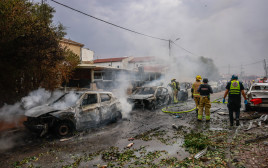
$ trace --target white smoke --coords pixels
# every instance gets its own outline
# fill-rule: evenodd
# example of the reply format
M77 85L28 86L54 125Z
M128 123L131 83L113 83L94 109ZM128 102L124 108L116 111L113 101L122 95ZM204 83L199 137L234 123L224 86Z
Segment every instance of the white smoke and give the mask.
M5 104L0 110L0 121L11 122L13 122L24 114L24 110L21 106L21 104L22 103L18 102L13 105L9 105Z
M122 73L118 75L117 79L119 83L119 84L116 90L114 90L114 94L119 100L121 104L122 108L122 117L125 118L129 118L133 107L132 106L131 104L127 102L127 96L128 98L127 92L132 89L132 86L130 81L126 79L130 79L130 76L124 73Z
M1 109L0 107L0 121L2 121L16 123L16 120L20 118L24 115L25 111L30 109L34 107L42 105L47 104L54 101L55 100L60 97L63 93L62 91L56 91L52 92L48 91L43 88L40 88L36 90L31 92L25 97L22 98L21 101L18 102L12 105L5 104Z
M29 93L29 95L23 98L22 98L21 102L23 106L25 109L29 109L36 106L41 105L46 103L51 96L51 92L48 91L42 88L38 88L40 89L33 91Z
M74 105L77 101L79 99L79 95L74 93L72 90L71 92L67 94L58 101L53 104L52 103L52 107L53 107L58 110L63 110Z

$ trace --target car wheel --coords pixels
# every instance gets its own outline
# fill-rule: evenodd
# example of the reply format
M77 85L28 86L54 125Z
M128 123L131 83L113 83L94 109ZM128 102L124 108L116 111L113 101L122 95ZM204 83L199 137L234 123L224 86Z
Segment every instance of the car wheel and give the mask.
M249 104L246 104L245 107L245 111L248 112L252 110Z
M151 102L150 106L150 110L154 111L155 109L156 111L156 102L154 101L152 102Z
M122 119L122 113L119 111L118 111L113 115L112 116L111 122L113 123L116 122L120 119Z
M62 121L60 122L56 125L55 132L58 137L60 137L69 136L73 131L73 125L68 121Z

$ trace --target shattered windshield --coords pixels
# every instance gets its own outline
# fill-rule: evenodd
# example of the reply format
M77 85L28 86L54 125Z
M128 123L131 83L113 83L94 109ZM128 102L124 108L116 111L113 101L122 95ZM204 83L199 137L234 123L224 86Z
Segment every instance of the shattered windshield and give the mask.
M81 96L82 94L83 93L79 93L69 92L70 93L66 93L63 95L58 99L49 105L55 108L56 109L62 110L67 108L70 107L74 106L75 104Z
M149 87L145 87L143 88L139 88L133 93L136 94L145 95L150 94L154 94L156 89L156 88Z
M262 91L268 91L268 85L266 86L252 86L252 90L257 91L257 90Z

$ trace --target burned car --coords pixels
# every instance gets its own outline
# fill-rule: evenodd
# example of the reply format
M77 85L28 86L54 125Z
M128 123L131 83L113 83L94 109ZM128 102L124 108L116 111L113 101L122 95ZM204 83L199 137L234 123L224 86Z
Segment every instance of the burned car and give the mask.
M72 91L64 94L52 103L40 106L34 107L30 109L25 112L25 116L27 117L27 121L24 122L24 125L29 129L40 134L41 137L48 132L54 132L58 136L64 136L68 135L73 132L71 131L93 128L106 123L110 122L122 117L121 110L121 105L117 98L115 98L111 92L82 91Z
M246 111L252 110L255 109L268 108L268 83L254 83L250 88L246 94L248 99L248 102L246 106Z
M154 110L158 107L169 104L171 101L171 97L168 91L168 89L162 86L156 86L152 87L137 87L135 91L128 97L128 101L136 107L140 107L149 109Z

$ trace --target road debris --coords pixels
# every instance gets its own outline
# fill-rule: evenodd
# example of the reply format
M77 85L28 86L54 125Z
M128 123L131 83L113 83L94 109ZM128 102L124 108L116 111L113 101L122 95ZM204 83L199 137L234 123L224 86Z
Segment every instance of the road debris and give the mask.
M133 138L129 138L128 141L133 141L135 139Z
M68 141L69 140L73 138L74 137L69 137L71 138L66 138L60 139L60 142Z
M250 122L249 127L244 131L247 131L251 129L253 125L253 122Z
M222 109L220 108L217 109L212 111L209 113L213 113L218 111Z
M268 138L268 135L264 135L266 136L258 136L254 139L246 140L245 142L246 144L250 143L255 142L266 139Z
M201 151L194 156L195 159L199 159L201 157L206 154L207 150L207 147Z
M227 112L217 112L217 114L222 115L229 115L229 113Z
M133 146L134 144L135 143L131 143L127 145L127 148L129 148Z

